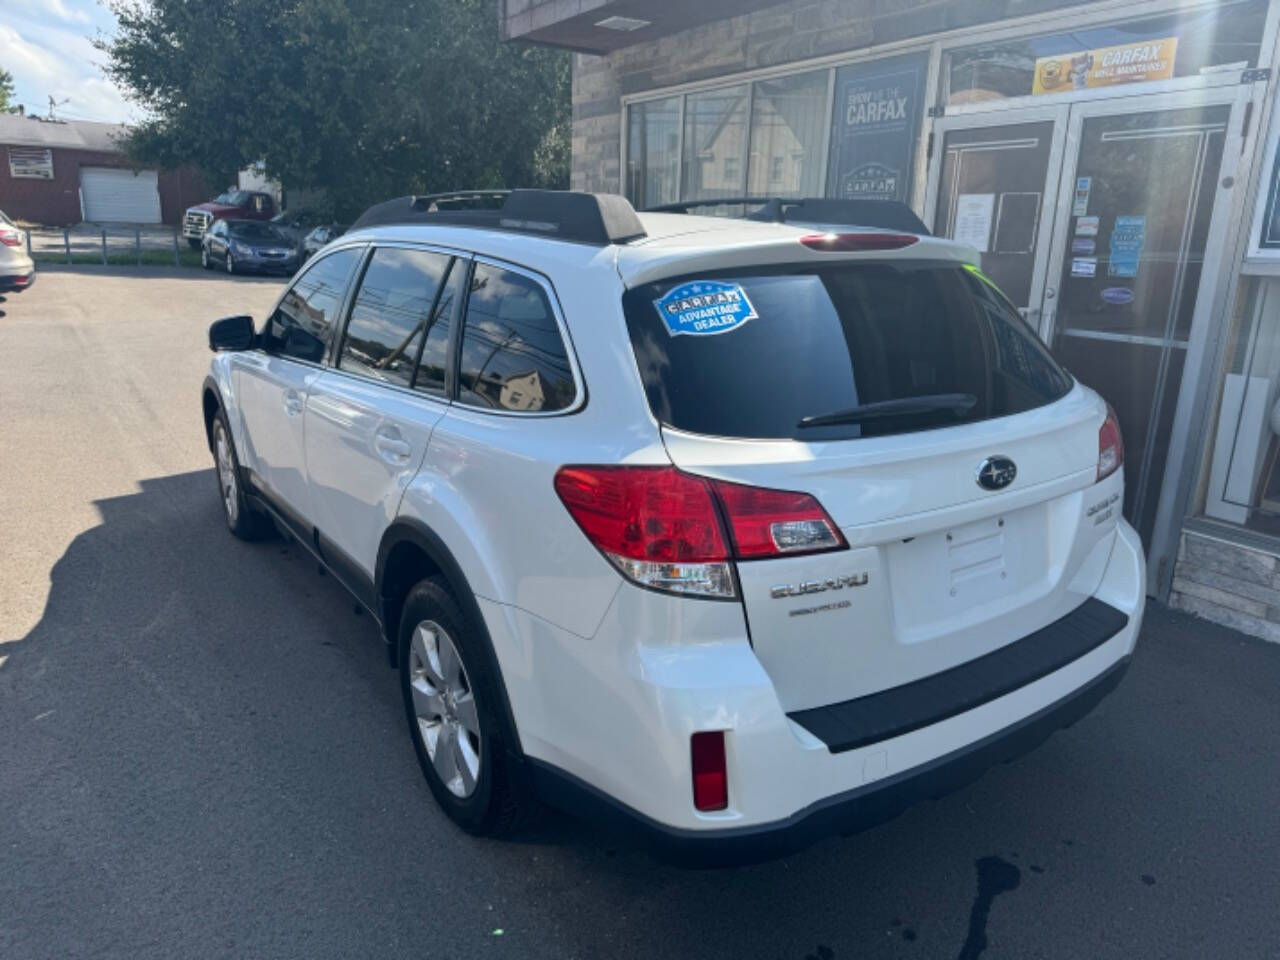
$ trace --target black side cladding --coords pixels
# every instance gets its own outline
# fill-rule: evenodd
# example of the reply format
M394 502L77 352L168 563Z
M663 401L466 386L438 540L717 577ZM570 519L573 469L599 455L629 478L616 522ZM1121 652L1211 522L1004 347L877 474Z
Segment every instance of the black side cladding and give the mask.
M1090 598L1072 612L1032 634L967 663L917 681L866 696L825 706L793 712L787 715L828 745L833 754L895 737L941 721L1005 695L1071 663L1119 633L1128 624L1128 616L1096 598Z
M372 206L354 223L352 231L380 225L405 224L465 226L483 229L510 231L599 246L624 243L645 236L644 228L629 202L622 196L571 191L516 189L508 191L469 191L423 196L406 196Z

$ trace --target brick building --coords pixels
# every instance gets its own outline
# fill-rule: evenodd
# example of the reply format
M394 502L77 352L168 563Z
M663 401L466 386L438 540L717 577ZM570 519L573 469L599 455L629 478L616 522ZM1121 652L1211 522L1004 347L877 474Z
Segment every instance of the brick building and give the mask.
M703 200L709 213L742 211L719 200L769 196L836 196L895 199L909 203L933 232L963 240L981 251L983 264L1071 373L1106 396L1118 412L1127 446L1125 512L1148 546L1149 593L1254 634L1280 640L1280 172L1275 78L1280 0L701 0L498 0L504 37L573 50L572 187L626 194L637 207Z
M127 130L124 126L83 121L54 121L14 114L0 114L0 208L10 216L41 224L62 226L87 221L107 223L178 224L186 207L207 198L208 192L199 174L192 170L132 169L118 142Z

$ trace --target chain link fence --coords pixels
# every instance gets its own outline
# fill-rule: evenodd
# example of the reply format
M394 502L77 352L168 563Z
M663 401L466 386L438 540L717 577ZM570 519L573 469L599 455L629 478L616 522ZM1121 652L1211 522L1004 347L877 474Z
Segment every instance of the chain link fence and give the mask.
M200 266L199 249L191 249L177 226L147 225L101 225L85 223L69 228L32 227L25 230L27 251L38 264L92 264L126 266Z

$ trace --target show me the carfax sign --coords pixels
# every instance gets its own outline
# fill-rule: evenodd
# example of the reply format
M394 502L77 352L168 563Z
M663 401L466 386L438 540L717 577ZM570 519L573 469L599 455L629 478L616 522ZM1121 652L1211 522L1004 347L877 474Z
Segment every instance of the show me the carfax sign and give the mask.
M1036 60L1032 91L1033 95L1050 94L1173 78L1178 39L1174 36L1040 58Z

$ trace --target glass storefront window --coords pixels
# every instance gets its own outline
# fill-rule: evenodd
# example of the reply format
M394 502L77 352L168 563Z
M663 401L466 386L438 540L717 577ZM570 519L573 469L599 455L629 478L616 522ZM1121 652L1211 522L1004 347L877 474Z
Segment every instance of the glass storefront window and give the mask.
M822 152L829 71L822 70L755 83L752 101L747 194L751 196L820 196L822 192Z
M1161 80L1254 66L1259 53L1267 9L1267 0L1243 0L1136 21L1088 28L955 51L948 56L948 103L960 104Z
M1244 278L1246 286L1238 300L1240 307L1228 346L1227 368L1223 378L1206 492L1205 513L1212 518L1240 524L1259 532L1280 537L1280 279Z
M685 102L683 166L681 199L707 199L742 196L744 192L742 161L746 155L748 86L743 85L688 95Z
M628 110L628 155L626 193L639 209L677 201L680 137L680 97L672 97L633 104Z

